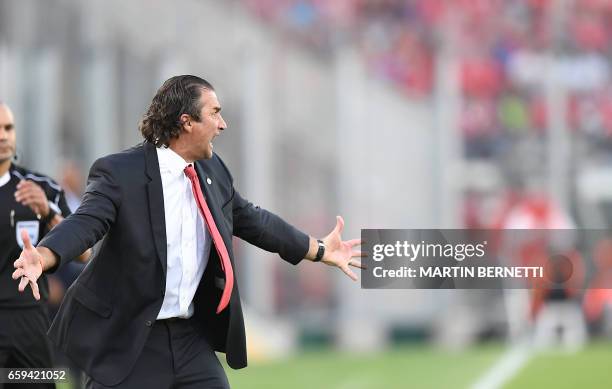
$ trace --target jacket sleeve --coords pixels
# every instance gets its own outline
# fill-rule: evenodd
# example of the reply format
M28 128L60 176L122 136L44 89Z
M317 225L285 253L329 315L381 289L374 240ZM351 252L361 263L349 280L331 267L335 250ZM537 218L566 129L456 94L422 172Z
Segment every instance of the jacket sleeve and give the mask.
M97 160L92 166L89 173L87 188L82 198L82 203L76 211L50 231L38 245L49 248L59 257L58 266L48 271L53 272L60 266L77 257L87 249L91 247L103 237L115 221L120 204L120 189L115 180L111 164L108 157Z
M266 251L278 253L283 259L292 264L296 265L303 259L307 252L309 247L309 236L294 227L273 213L254 205L246 200L235 190L233 193L233 234L238 237Z

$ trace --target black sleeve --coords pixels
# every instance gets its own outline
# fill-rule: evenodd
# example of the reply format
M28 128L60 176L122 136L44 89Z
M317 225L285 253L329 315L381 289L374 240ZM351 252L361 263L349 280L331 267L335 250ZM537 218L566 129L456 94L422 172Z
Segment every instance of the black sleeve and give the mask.
M59 199L57 204L61 212L61 216L65 218L66 218L71 215L71 211L67 204L67 203L64 190L59 191Z
M108 158L101 158L94 163L90 170L87 187L80 206L75 212L50 231L39 244L50 249L59 257L61 265L77 257L86 250L91 247L105 235L115 220L120 203L120 190L113 177L112 166ZM57 267L48 271L50 272L56 271Z
M67 204L64 190L61 188L54 182L52 183L58 186L54 186L56 187L47 186L46 193L47 198L49 202L50 206L53 210L55 212L64 218L68 217L72 213Z
M46 195L50 203L50 206L53 210L55 212L64 218L66 218L71 215L71 211L68 206L65 197L65 193L61 188L59 191L55 190L51 195L52 196ZM49 227L46 225L42 228L44 228L45 235L50 231Z
M296 265L304 258L309 248L309 236L294 227L273 213L254 205L241 197L237 191L233 192L233 234L238 237L266 251L278 253L283 259L292 264Z
M289 263L296 265L305 257L309 248L309 236L285 221L273 213L254 205L243 198L234 188L232 175L222 159L215 154L215 158L219 161L228 177L230 182L232 194L233 234L238 237L264 250L276 253Z

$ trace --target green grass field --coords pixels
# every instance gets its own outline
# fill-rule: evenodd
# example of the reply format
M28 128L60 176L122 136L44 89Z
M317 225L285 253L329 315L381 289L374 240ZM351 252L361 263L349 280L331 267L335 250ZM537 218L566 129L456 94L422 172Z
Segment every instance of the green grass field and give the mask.
M478 346L462 353L451 353L425 346L398 348L376 354L350 354L327 350L313 350L282 361L253 363L248 368L236 371L225 366L232 388L239 389L312 389L397 389L401 388L442 389L468 388L498 360L505 350L501 345ZM536 355L505 385L503 389L612 389L612 343L596 343L575 354L568 354L561 352L549 352ZM70 384L62 384L57 389L71 389Z
M297 389L326 388L335 389L406 388L411 387L423 389L454 388L468 387L484 370L494 362L501 351L501 347L484 347L463 353L451 354L424 347L398 348L397 349L378 354L353 355L334 352L312 351L282 362L253 364L246 369L235 371L227 369L229 380L233 388L257 389L262 388L288 388Z
M554 353L550 352L541 354L535 357L506 385L504 389L541 388L568 389L607 389L612 388L612 343L601 343L591 345L586 349L575 354Z
M283 361L267 363L253 363L246 369L237 371L226 369L232 387L237 389L280 388L378 389L405 388L433 389L468 388L491 366L504 351L502 345L478 347L463 353L454 354L426 347L399 348L379 354L353 355L330 351L312 351ZM504 388L509 389L548 388L555 389L572 388L587 389L612 388L612 344L595 344L576 354L546 353L535 356L527 364Z

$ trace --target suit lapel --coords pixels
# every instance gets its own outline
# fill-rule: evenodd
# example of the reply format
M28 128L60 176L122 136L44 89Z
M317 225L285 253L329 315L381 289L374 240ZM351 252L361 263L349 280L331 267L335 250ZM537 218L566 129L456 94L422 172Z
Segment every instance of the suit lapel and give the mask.
M206 160L200 160L195 162L195 167L198 174L198 177L205 199L213 217L226 245L231 247L231 232L227 230L227 228L223 218L221 207L221 203L216 193L212 188L215 184L215 178Z
M158 160L155 146L145 141L144 146L146 170L146 174L150 180L147 186L148 199L153 239L165 278L167 270L167 244L164 205L163 192Z

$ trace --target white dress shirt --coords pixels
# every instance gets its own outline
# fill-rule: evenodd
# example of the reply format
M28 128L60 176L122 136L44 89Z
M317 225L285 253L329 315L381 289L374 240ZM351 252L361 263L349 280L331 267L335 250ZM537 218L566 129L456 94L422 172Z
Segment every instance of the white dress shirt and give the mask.
M204 221L198 209L190 181L184 172L185 167L189 165L183 158L169 148L157 148L163 191L167 246L167 269L165 294L162 306L157 318L158 320L175 317L188 318L192 316L194 310L192 301L208 261L211 244L211 238L205 226Z
M5 174L0 177L0 187L4 186L6 184L10 181L11 176L10 175L10 171L7 171Z

